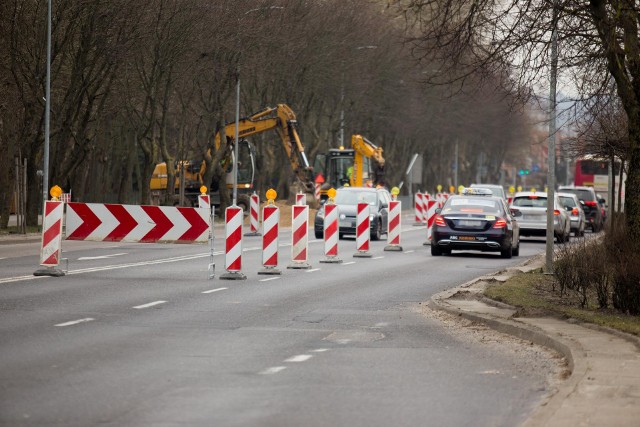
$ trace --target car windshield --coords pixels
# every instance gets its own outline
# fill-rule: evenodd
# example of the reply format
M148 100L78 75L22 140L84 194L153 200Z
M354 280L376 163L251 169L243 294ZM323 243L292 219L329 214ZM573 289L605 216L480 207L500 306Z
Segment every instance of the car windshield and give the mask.
M562 192L567 192L572 193L578 196L579 199L585 201L595 201L594 195L591 191L584 189L577 189L565 188L567 189L562 189Z
M473 184L472 183L471 188L485 188L490 190L494 196L500 197L504 198L505 196L504 190L501 187L493 185Z
M347 191L337 191L335 199L335 204L340 205L355 205L358 203L364 202L370 205L375 205L377 201L376 193L368 191L367 192Z
M547 197L541 196L525 196L523 197L518 197L513 200L513 206L520 207L532 207L547 208Z
M489 199L475 198L467 198L462 197L458 198L450 199L443 209L443 214L455 212L460 213L471 213L484 214L501 215L501 210L498 201Z
M573 197L561 196L560 197L561 201L564 206L573 208L574 207L578 206L577 205L574 198Z

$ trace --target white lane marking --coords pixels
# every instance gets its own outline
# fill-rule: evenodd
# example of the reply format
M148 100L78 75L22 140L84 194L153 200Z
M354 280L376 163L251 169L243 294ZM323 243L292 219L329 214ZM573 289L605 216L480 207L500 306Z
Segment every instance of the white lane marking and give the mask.
M222 288L218 288L205 291L202 292L203 294L207 294L224 290L226 290L229 288L223 287Z
M281 278L279 277L271 277L269 278L261 279L258 281L263 282L274 280L277 280Z
M84 319L80 319L63 323L57 324L54 326L58 327L62 327L74 325L81 323L87 322L95 320L94 318L82 318Z
M311 351L313 352L319 353L329 351L329 349L324 348L321 348L317 349Z
M411 253L415 251L413 250L408 250L403 252L406 254L407 253Z
M307 273L309 273L321 270L321 268L316 268L314 269L306 270Z
M277 366L275 367L271 367L264 370L259 373L261 375L266 375L275 374L282 371L286 369L286 367L284 366Z
M350 261L352 262L348 262L342 263L343 266L347 265L351 265L357 263L354 261Z
M127 253L117 253L119 254L114 254L98 256L88 257L79 257L78 260L80 261L87 260L91 260L108 259L114 257L123 255L127 255Z
M9 259L6 257L0 257L0 260Z
M132 307L135 309L142 309L151 307L157 305L162 304L167 302L168 301L164 301L160 300L161 301L156 301L149 303Z
M372 260L382 259L385 257L383 256L376 256L378 257L373 257Z
M285 360L285 362L303 362L308 360L314 356L310 355L302 354L303 355L299 355L293 356Z

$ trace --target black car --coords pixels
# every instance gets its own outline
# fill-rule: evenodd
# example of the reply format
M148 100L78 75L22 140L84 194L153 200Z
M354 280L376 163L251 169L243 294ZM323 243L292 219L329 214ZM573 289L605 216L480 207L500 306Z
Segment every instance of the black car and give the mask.
M356 235L356 228L357 206L358 202L365 202L369 204L370 208L370 232L371 240L379 240L383 234L387 234L388 220L388 208L391 197L388 191L383 188L355 187L341 187L336 192L334 203L338 206L339 239L346 235ZM319 239L323 239L324 227L324 204L317 212L314 221L314 227L315 237Z
M604 216L601 204L604 204L605 200L598 198L593 187L581 186L574 187L570 186L560 186L558 191L566 193L571 193L576 195L580 201L586 217L588 227L594 232L600 231L604 225Z
M518 224L514 217L520 215L519 211L511 212L502 198L493 196L489 190L481 189L464 189L462 194L450 197L441 210L438 210L432 227L431 248L431 254L435 256L450 254L452 250L477 250L485 252L499 252L503 258L510 258L514 255L518 257L520 244Z

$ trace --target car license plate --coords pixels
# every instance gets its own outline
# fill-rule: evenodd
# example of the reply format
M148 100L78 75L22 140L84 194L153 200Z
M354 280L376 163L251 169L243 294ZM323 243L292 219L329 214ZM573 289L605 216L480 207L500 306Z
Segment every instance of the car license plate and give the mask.
M450 236L450 240L467 241L474 241L476 240L475 236Z
M481 226L481 222L480 221L468 220L460 220L458 223L459 226L472 227L476 228Z

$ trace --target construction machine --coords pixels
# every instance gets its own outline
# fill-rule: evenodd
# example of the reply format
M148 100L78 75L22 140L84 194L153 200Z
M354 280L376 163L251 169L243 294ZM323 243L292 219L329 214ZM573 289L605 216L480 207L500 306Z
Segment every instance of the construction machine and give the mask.
M317 154L314 160L314 166L315 182L320 185L320 200L326 200L329 188L336 188L347 185L356 187L371 186L385 186L384 178L385 166L385 160L382 154L383 150L361 135L352 135L351 142L352 149L341 147L337 149L331 149L327 152Z
M255 165L255 149L251 143L243 138L275 129L279 136L294 174L292 193L305 192L309 201L314 200L314 185L312 179L313 170L308 163L297 128L297 121L294 112L286 104L277 104L277 107L268 107L246 118L241 119L238 124L238 170L237 187L238 197L237 204L248 212L250 193L254 191ZM197 198L200 193L199 189L203 182L206 166L205 161L178 161L174 166L176 181L176 200L179 196L180 182L183 180L184 196L192 205L197 206ZM236 122L225 124L226 147L221 148L220 132L215 134L215 150L226 149L222 164L227 165L226 188L233 189L233 150ZM167 174L166 163L159 163L155 168L151 180L150 186L152 197L157 197L167 189ZM216 181L209 184L211 204L217 206L220 202L220 186Z

